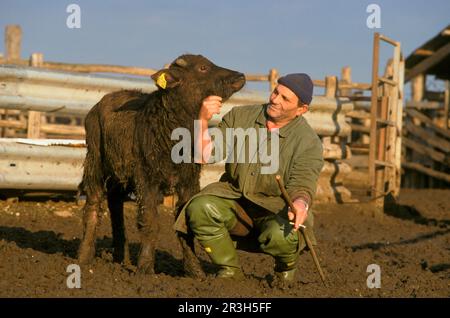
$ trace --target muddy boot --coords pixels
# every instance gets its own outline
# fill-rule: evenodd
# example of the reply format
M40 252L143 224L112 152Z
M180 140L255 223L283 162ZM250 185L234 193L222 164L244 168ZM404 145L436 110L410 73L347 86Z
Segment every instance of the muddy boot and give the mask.
M289 262L284 262L276 259L275 271L275 275L273 280L271 284L271 287L279 288L284 290L290 288L294 285L295 281L295 275L297 271L297 258L293 261Z
M223 278L240 280L244 279L244 275L241 268L236 250L230 237L227 232L226 234L220 236L213 239L200 241L201 245L202 245L214 264L219 265L220 269L216 276L219 278Z
M295 276L297 269L297 261L289 262L291 263L286 263L278 261L276 261L275 272L276 277L279 279L286 282L290 282L294 281Z

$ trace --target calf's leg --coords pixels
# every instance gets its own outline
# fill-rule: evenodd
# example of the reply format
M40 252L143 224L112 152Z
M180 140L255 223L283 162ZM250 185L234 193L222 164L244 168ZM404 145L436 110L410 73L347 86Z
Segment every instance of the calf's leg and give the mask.
M148 184L144 178L140 178L136 183L136 194L138 206L138 228L140 232L141 245L137 265L139 273L154 274L155 251L158 240L159 226L158 213L157 206L162 203L163 199L162 195L159 192L158 186Z
M87 264L91 263L95 255L95 249L96 231L99 220L102 210L103 191L100 186L94 191L90 190L87 194L86 203L84 207L83 222L83 236L78 252L78 260L80 264Z
M107 198L109 211L110 211L112 231L113 241L113 250L114 248L113 257L114 261L119 263L130 264L129 250L126 233L126 229L124 221L124 212L123 208L124 202L124 194L120 187L112 185L114 186L108 186Z

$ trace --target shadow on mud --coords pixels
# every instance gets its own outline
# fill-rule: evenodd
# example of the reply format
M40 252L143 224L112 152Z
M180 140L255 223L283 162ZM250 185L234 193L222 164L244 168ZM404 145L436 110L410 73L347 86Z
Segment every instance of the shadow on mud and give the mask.
M50 231L41 231L33 232L21 227L10 227L0 226L0 240L4 240L8 242L14 242L19 247L23 249L29 248L43 253L50 254L63 253L61 254L67 257L75 258L80 240L79 239L67 240L62 238L63 234Z
M374 243L367 243L359 245L353 246L351 247L353 251L355 251L365 249L378 250L385 247L389 247L399 245L414 244L424 240L428 240L436 237L450 233L450 229L445 229L447 230L440 230L430 233L422 235L420 235L414 238L404 240L396 241L398 242Z
M80 242L80 238L75 238L71 240L64 239L62 233L57 233L53 231L41 231L33 232L21 227L10 227L0 226L0 240L15 243L20 249L30 249L47 254L62 254L63 256L75 259L77 258L77 253ZM166 251L156 249L155 259L155 272L164 274L175 277L180 277L184 276L183 264L181 259L178 259ZM96 258L100 258L112 262L112 238L104 236L103 238L97 238L96 243ZM139 253L140 244L136 243L129 244L131 262L134 268L136 266ZM201 261L201 265L206 274L215 272L215 267L208 262Z
M385 200L384 209L385 214L390 216L404 220L411 221L417 224L425 225L430 226L436 226L441 228L445 228L450 225L450 220L445 219L439 220L432 218L428 218L423 216L414 206L404 205L398 204L392 196L388 195Z

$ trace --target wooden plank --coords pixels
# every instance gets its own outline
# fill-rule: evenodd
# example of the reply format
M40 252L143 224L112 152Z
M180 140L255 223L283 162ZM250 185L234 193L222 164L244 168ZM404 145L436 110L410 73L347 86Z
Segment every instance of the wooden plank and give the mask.
M375 164L378 166L388 167L391 168L395 168L395 165L392 163L385 161L379 160L375 160Z
M434 101L407 101L405 106L407 107L405 108L413 108L429 110L432 109L442 109L443 107L443 103L438 102Z
M370 133L370 127L365 126L353 123L351 123L349 124L352 130L355 131L367 133Z
M405 77L405 81L408 81L419 74L426 73L430 68L434 66L440 62L450 54L450 42L448 43L442 47L431 56L430 56L416 65L411 69L407 71Z
M70 135L68 134L82 137L85 136L85 132L84 127L80 126L72 126L57 124L41 124L41 132L51 134ZM7 120L0 120L0 127L19 129L27 129L27 124L26 122Z
M395 127L396 125L396 123L394 121L381 119L378 118L376 122L380 124L380 126L388 126Z
M403 142L405 146L421 154L428 156L432 159L438 162L443 163L449 166L450 166L450 158L443 153L436 150L426 145L417 142L410 139L406 137L403 137Z
M24 122L13 120L15 121L11 120L0 119L0 127L5 128L21 129L25 129L27 128L27 124Z
M72 126L57 124L45 124L41 126L41 131L45 133L51 134L72 135L78 136L82 137L85 136L85 131L84 127L80 126Z
M444 139L439 137L419 126L414 125L412 122L408 121L405 125L406 130L410 133L420 138L426 142L427 143L437 148L438 148L446 153L450 153L450 142L449 142Z
M425 56L429 56L434 54L434 51L430 50L422 49L418 49L412 54L416 55Z
M428 168L418 163L406 162L402 162L402 166L406 168L415 170L437 179L443 180L450 183L450 175L443 172L439 172L434 170L430 168Z
M382 40L394 46L399 46L399 42L389 38L387 36L381 35L379 36L380 40Z
M425 93L425 99L428 101L435 101L440 102L444 100L444 96L445 92L437 91L432 91L426 90Z
M385 74L388 75L392 75L392 79L397 85L390 87L388 120L394 123L394 125L387 128L387 143L386 152L387 150L386 160L394 165L394 169L390 169L387 173L388 190L392 192L393 196L397 198L400 192L399 178L401 177L401 169L400 165L401 159L401 148L399 148L399 152L397 152L397 140L402 138L402 118L398 119L398 107L402 107L401 102L403 98L403 92L400 86L403 86L403 79L400 74L401 70L401 45L399 41L398 43L394 48L392 68L392 74Z
M381 83L388 84L392 86L396 86L397 84L396 82L385 77L380 77L379 80Z
M445 90L444 95L444 129L447 130L448 130L449 126L449 117L450 99L450 81L448 80L446 80Z
M416 118L426 124L432 129L443 136L447 138L450 138L450 131L443 129L435 124L429 117L414 109L405 109L406 113L413 118Z
M376 121L378 110L378 78L379 56L379 34L377 31L374 35L373 44L372 71L372 79L371 102L371 115L370 138L371 141L369 151L369 161L368 165L369 171L369 177L373 199L377 196L375 187L376 183L375 168L375 164L377 145L377 130Z
M362 119L370 119L370 113L367 112L363 110L354 110L345 114L345 116L353 118Z

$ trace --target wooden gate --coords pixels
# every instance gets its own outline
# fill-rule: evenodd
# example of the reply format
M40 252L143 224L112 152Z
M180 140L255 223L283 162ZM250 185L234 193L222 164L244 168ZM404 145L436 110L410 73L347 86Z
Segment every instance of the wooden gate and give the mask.
M400 188L401 174L401 145L403 101L404 62L401 53L401 49L400 42L390 39L385 36L375 33L373 47L372 82L371 111L370 141L369 154L369 177L371 189L371 196L377 207L383 208L385 196L391 194L394 198L398 196ZM379 58L380 40L394 46L391 72L387 72L384 76L379 76Z

